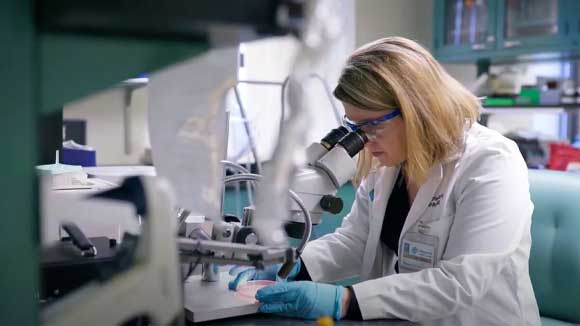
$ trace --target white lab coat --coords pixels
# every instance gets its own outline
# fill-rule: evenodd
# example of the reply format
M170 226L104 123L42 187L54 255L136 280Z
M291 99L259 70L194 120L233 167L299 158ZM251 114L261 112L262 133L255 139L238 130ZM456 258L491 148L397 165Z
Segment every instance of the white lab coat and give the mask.
M530 198L526 165L516 145L496 132L475 123L466 134L464 151L431 168L427 181L420 188L401 231L398 256L381 242L380 235L388 199L399 169L383 167L371 172L358 188L355 201L350 212L336 231L309 243L302 254L302 259L313 281L330 282L358 275L363 281L352 286L364 319L400 319L440 325L540 325L538 309L528 271L528 261L531 243L530 228L533 205ZM398 257L402 257L403 243L419 234L433 240L433 263L428 267L410 268L399 262L399 274L395 273L394 267Z

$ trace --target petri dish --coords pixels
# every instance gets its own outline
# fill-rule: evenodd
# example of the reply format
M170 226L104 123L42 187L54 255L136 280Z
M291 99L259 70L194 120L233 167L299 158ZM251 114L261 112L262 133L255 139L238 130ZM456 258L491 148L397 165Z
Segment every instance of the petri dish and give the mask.
M265 280L255 280L253 281L249 281L244 284L240 285L236 291L236 296L242 299L255 303L259 302L254 298L258 290L266 286L272 285L277 283L275 281Z

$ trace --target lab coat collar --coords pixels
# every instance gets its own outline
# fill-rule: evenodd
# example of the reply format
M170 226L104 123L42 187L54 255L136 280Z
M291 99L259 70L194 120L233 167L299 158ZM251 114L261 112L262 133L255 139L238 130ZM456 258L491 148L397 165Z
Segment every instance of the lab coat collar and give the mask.
M444 166L458 160L464 154L468 133L467 131L463 133L462 146L456 151L450 154L440 162L433 165L429 171L426 182L422 185L420 187L406 219L402 230L401 235L405 234L409 229L413 225L417 222L427 208L434 196L443 178L444 172Z
M363 267L361 274L361 279L368 279L380 246L379 242L387 204L395 182L400 171L400 167L386 168L379 168L376 172L376 178L374 182L374 199L371 203L371 220L369 224L369 236L363 260ZM429 170L426 182L420 187L414 202L411 207L403 227L399 241L402 237L420 218L429 205L443 178L444 163L457 159L458 155L453 155L443 162L437 163ZM399 248L401 247L399 242Z
M443 178L443 166L441 163L437 163L429 170L427 181L422 185L420 187L406 219L403 227L399 241L402 237L409 229L412 226L419 220L433 198ZM400 248L400 242L399 244L399 250Z
M363 269L361 272L361 279L368 279L378 250L379 250L379 242L388 199L393 188L396 178L400 171L400 167L384 167L376 170L374 184L374 194L373 199L370 204L371 219L369 223L369 235L363 260Z

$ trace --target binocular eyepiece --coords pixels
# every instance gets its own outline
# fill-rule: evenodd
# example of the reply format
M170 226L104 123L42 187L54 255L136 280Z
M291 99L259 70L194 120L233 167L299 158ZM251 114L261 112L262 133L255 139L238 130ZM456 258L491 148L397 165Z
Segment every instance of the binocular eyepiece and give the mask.
M352 158L365 147L364 146L368 140L368 138L365 133L361 129L351 132L345 127L341 126L330 131L320 142L325 148L329 151L337 145L342 146L348 153Z

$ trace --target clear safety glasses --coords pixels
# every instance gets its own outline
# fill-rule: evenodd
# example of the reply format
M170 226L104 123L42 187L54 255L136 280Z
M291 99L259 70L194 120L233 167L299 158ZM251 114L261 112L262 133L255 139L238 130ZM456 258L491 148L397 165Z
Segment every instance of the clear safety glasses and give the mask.
M351 131L355 131L359 129L362 129L370 140L376 139L378 133L385 129L386 122L400 115L401 111L398 108L393 111L389 113L375 119L363 122L357 123L347 118L346 115L343 118L343 125Z

